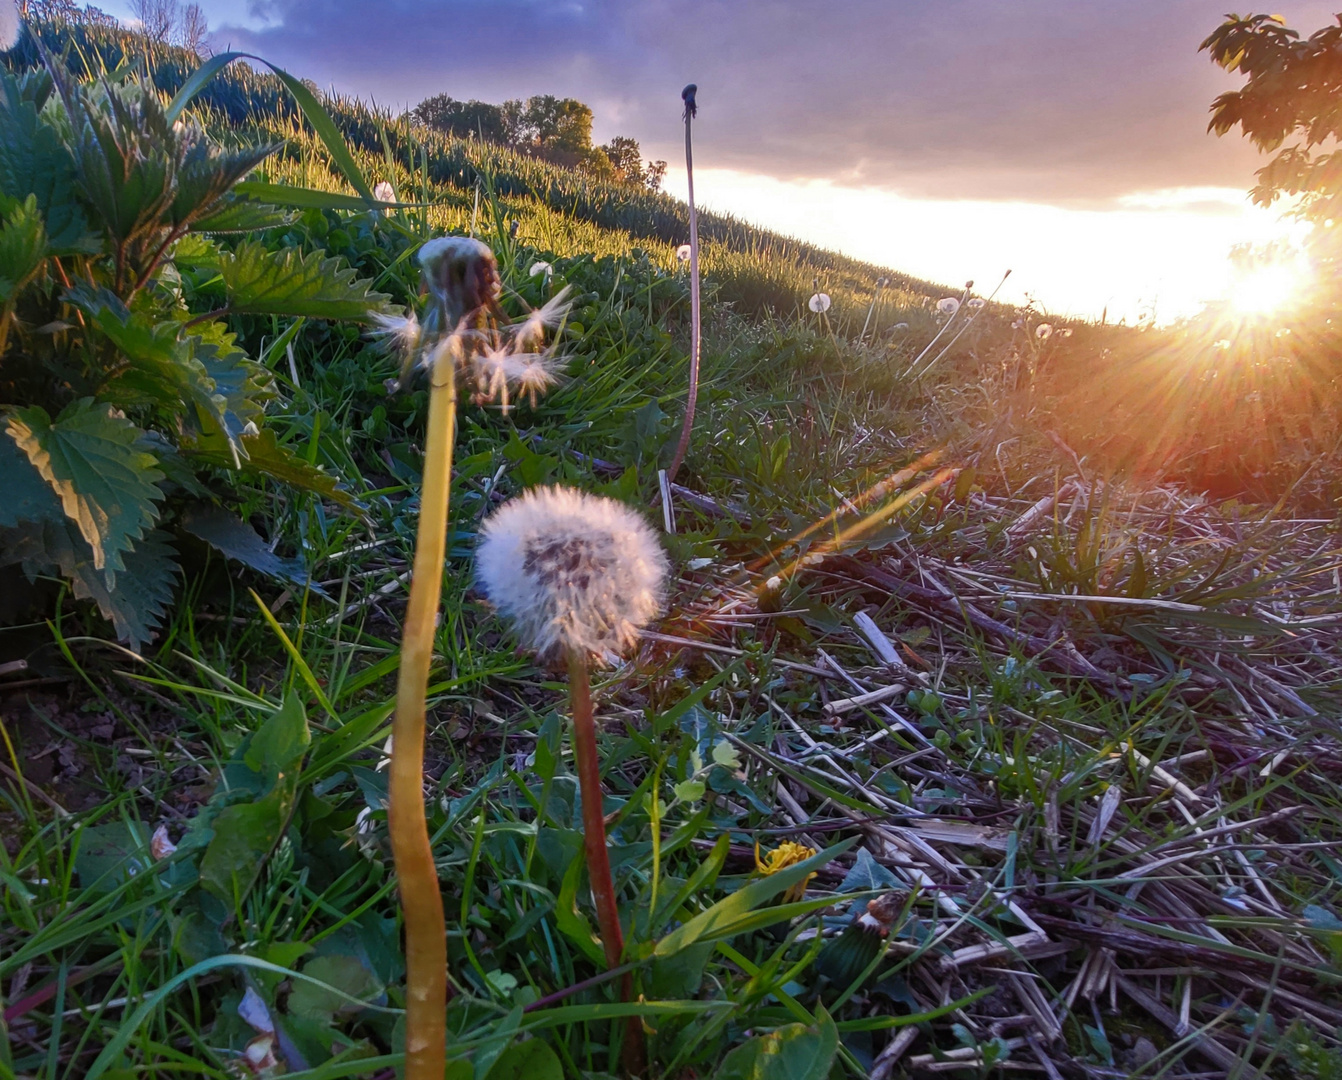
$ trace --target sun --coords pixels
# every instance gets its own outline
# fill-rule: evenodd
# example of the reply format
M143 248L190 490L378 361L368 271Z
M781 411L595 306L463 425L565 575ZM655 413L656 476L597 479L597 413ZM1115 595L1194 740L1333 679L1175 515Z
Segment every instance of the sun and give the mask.
M1228 306L1238 314L1248 317L1261 317L1274 314L1298 302L1309 281L1309 268L1302 259L1292 259L1261 263L1243 268L1235 276L1227 295Z

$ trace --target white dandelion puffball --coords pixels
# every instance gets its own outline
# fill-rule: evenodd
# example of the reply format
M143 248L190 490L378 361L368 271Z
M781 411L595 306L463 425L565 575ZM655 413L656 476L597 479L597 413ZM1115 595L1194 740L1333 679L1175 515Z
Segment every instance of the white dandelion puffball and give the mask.
M661 611L668 561L653 531L640 515L621 503L568 487L537 488L511 500L484 522L476 558L476 581L490 602L514 623L523 647L544 659L566 651L609 663L636 643L639 630Z
M808 305L810 310L815 313L825 313L831 306L832 301L828 294L822 292L818 292L810 298Z
M22 21L18 4L13 0L0 0L0 51L7 51L16 45L21 35Z
M685 262L690 260L692 253L691 245L687 244L682 244L676 250L676 257L678 261Z
M1046 340L1053 334L1053 327L1047 323L1041 323L1036 328L1034 333L1037 339L1041 340Z
M540 261L535 261L530 266L527 272L529 277L535 277L543 275L550 275L553 270L551 263Z
M968 300L966 306L969 310L977 311L985 307L986 301L982 298L975 297Z
M380 202L395 202L396 198L393 186L387 181L380 181L374 186L373 191L374 199Z
M954 297L944 297L938 301L936 306L939 313L947 316L954 315L958 310L960 306L960 301Z
M1070 328L1063 328L1058 331L1060 337L1069 338L1073 335L1073 330Z

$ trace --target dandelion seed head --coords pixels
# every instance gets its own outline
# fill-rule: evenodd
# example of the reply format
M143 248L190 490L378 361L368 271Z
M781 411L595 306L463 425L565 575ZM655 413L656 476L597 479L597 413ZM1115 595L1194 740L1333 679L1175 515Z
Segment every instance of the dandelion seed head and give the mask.
M562 487L537 488L508 502L485 522L477 555L476 580L490 602L514 624L523 647L544 659L568 650L602 662L610 662L636 644L639 630L660 612L668 563L651 527L637 513L617 501Z
M969 299L966 303L966 307L971 310L977 311L981 309L985 306L986 302L983 298L976 297Z
M910 325L906 322L898 322L891 327L892 331L907 331Z
M551 264L547 262L538 260L532 263L529 267L527 272L529 277L534 277L552 274L553 268Z
M374 187L372 192L375 200L382 202L396 202L396 197L395 192L391 183L387 181L379 181Z
M878 289L884 288L889 286L891 280L887 277L883 276L877 279L875 284Z
M829 310L832 302L831 298L828 294L821 292L816 292L810 299L808 303L809 309L815 313L823 313Z
M426 287L442 308L444 324L442 330L454 328L463 318L483 308L495 309L501 286L496 259L491 249L480 241L470 237L446 236L429 240L420 247L418 254Z
M960 306L960 301L954 297L944 297L938 301L936 306L939 313L947 316L954 315L958 310Z
M1040 323L1036 328L1034 332L1037 339L1041 340L1046 340L1053 334L1053 328L1051 324L1045 323Z
M682 244L676 250L676 257L678 261L683 262L689 261L691 257L692 251L691 245L687 244Z

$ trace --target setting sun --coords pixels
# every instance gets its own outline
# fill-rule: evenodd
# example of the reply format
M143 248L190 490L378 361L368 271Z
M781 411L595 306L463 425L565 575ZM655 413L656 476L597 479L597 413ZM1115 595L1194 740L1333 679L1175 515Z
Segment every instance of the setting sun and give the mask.
M1247 316L1265 316L1281 311L1298 299L1309 283L1310 267L1303 257L1276 261L1244 268L1236 274L1227 296L1228 305L1237 313Z

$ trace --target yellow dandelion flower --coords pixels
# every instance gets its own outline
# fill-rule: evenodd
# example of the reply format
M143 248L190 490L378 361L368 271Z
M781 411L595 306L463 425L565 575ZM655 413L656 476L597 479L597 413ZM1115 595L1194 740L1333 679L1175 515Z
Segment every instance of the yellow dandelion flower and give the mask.
M778 847L768 853L765 859L761 861L758 841L755 846L755 856L757 871L764 876L769 876L791 866L795 865L817 854L817 850L792 841L785 841ZM782 902L786 903L799 901L803 898L809 882L817 876L815 872L811 872L805 879L788 888L782 895Z

